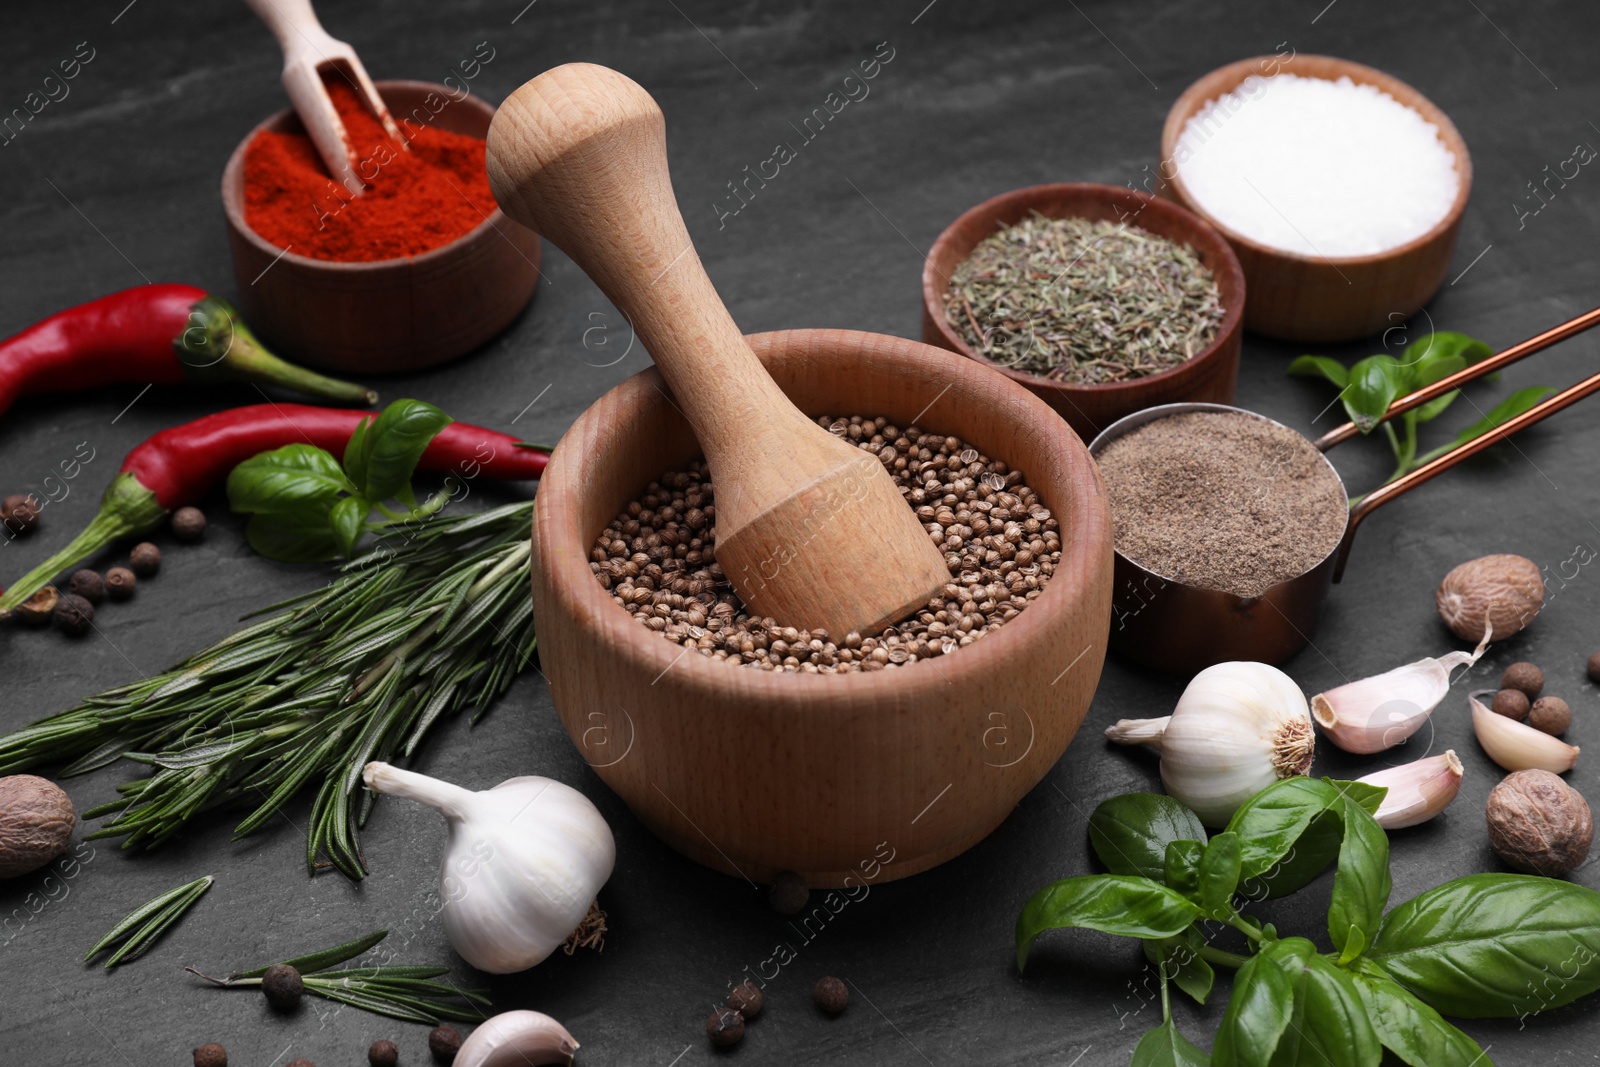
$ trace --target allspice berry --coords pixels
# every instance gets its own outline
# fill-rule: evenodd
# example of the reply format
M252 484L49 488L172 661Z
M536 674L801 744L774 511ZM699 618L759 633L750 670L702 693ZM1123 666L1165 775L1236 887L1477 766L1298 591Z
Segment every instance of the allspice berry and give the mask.
M461 1038L459 1032L449 1025L439 1025L431 1030L428 1037L429 1049L433 1056L441 1062L448 1063L453 1060L461 1045Z
M769 890L768 899L773 910L782 915L795 915L804 909L809 901L810 893L809 887L803 877L792 871L783 871L776 876Z
M1526 719L1530 709L1530 702L1528 696L1518 689L1501 689L1495 695L1491 709L1496 713L1518 721Z
M104 581L101 575L92 569L84 568L74 572L69 581L68 591L83 598L93 604L98 604L104 599L105 593Z
M1490 792L1486 812L1490 843L1500 858L1517 870L1559 878L1582 864L1589 853L1593 832L1592 812L1583 796L1554 773L1540 769L1514 771Z
M1533 702L1527 720L1527 724L1551 735L1561 735L1571 726L1571 712L1569 706L1562 698L1552 696L1541 697Z
M840 978L827 976L818 980L813 989L813 997L818 1008L829 1014L838 1014L846 1008L849 998L848 986Z
M312 1061L304 1058L297 1058L286 1065L286 1067L317 1067Z
M726 1005L748 1019L753 1019L761 1012L764 1001L761 989L751 981L747 980L731 990L726 999Z
M198 508L191 506L184 506L173 513L170 522L174 536L181 542L192 543L199 541L203 535L206 528L206 517Z
M376 1040L369 1048L368 1055L369 1067L397 1067L399 1055L398 1048L393 1041L385 1039Z
M227 1067L228 1058L224 1047L216 1043L209 1043L193 1050L193 1061L194 1067Z
M1587 662L1587 674L1591 680L1600 683L1600 652L1595 652L1589 658Z
M30 532L37 526L41 509L39 501L30 494L12 494L4 498L0 505L0 523L13 534L25 534Z
M1544 677L1541 669L1534 664L1527 662L1518 662L1510 665L1503 674L1500 684L1501 689L1512 689L1520 691L1526 695L1530 701L1537 699L1542 691L1544 683Z
M715 1009L708 1017L705 1026L708 1038L717 1046L726 1047L736 1044L744 1036L745 1020L739 1011L727 1007Z
M33 594L13 611L20 622L33 627L41 627L50 623L60 596L59 590L53 586L46 586Z
M115 601L127 600L133 596L136 590L137 580L133 571L124 567L113 567L106 572L105 579L105 589L110 598Z
M262 975L262 990L271 1007L279 1011L288 1011L297 1006L301 999L304 987L302 977L295 968L286 964L277 964L268 968Z
M71 636L78 636L84 634L91 628L94 616L94 609L92 604L80 595L70 593L59 596L52 614L52 619L57 629Z
M135 546L130 554L130 567L138 577L149 577L154 575L159 571L161 563L161 554L159 548L152 543L142 542Z
M53 783L38 776L23 774L0 777L0 880L27 874L42 868L67 849L76 822L75 809L66 793Z

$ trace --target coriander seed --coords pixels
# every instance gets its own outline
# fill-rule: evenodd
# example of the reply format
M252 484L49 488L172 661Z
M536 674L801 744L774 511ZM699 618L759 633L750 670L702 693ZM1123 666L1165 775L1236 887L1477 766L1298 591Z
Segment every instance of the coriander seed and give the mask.
M1561 698L1552 696L1545 696L1533 701L1526 723L1550 735L1561 735L1571 726L1571 712L1567 702Z
M761 989L753 981L747 980L732 988L726 999L726 1005L748 1019L752 1019L760 1014L764 1001Z
M1503 673L1500 684L1500 689L1513 689L1523 692L1530 701L1537 699L1542 691L1544 683L1544 677L1541 669L1534 664L1527 662L1518 662L1510 665Z
M105 574L105 589L110 598L115 601L127 600L133 596L136 590L137 580L133 571L124 567L112 567Z
M739 1042L744 1034L745 1020L739 1011L726 1007L716 1008L708 1017L705 1026L706 1034L713 1044L722 1047L729 1047Z
M143 542L136 545L130 553L130 567L135 574L140 577L149 577L154 575L159 571L161 563L161 553L157 546L149 542Z
M372 1043L368 1051L368 1059L370 1067L397 1067L399 1055L397 1046L394 1042L386 1039L381 1039Z
M101 575L92 569L85 568L74 571L69 581L69 592L97 605L104 599L105 593L104 581Z
M228 1059L224 1047L216 1043L209 1043L193 1050L193 1067L227 1067Z
M1517 689L1501 689L1496 693L1492 703L1492 710L1496 713L1518 721L1526 720L1530 709L1530 701L1525 693Z
M261 979L261 988L268 1002L273 1009L282 1012L291 1010L297 1006L301 999L304 987L302 976L294 967L280 963L267 968Z
M768 901L773 910L782 915L791 916L797 914L804 909L809 901L810 893L809 887L804 878L792 871L782 871L775 877L768 894Z
M207 524L205 516L198 508L191 506L183 506L173 513L170 522L174 536L181 542L192 543L199 541L203 535Z
M70 636L79 636L87 632L92 626L94 611L93 605L80 595L69 593L59 596L52 613L52 619L57 629Z
M849 998L849 990L845 982L836 977L827 976L818 980L813 989L813 997L816 1004L821 1010L829 1014L837 1014L846 1009Z
M428 1035L428 1044L430 1052L437 1060L447 1063L453 1060L461 1045L461 1037L458 1031L453 1027L441 1024L433 1028Z

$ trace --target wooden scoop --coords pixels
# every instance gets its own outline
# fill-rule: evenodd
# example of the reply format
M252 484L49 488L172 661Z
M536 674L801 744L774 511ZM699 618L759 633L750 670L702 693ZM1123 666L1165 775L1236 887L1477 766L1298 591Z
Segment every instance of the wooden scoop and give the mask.
M620 73L592 64L567 64L533 78L502 103L489 130L487 169L495 196L506 213L553 241L585 270L630 322L664 376L705 452L716 489L716 558L752 613L839 637L853 631L872 635L927 603L951 578L944 560L878 458L825 431L794 406L767 374L723 305L691 244L671 188L661 110L644 89Z
M352 82L374 115L379 119L390 139L404 149L406 143L352 46L333 38L322 28L309 0L247 0L248 5L275 34L284 55L282 82L289 99L330 174L354 195L360 196L364 188L354 169L357 159L344 126L323 84L324 71L332 71Z

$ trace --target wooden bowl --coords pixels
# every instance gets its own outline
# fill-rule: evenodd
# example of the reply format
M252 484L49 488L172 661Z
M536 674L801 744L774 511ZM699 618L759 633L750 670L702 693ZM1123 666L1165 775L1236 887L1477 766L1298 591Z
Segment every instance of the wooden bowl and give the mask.
M540 245L536 234L504 216L497 206L479 226L448 244L415 256L368 262L347 263L310 258L272 246L246 225L244 209L244 158L247 145L260 130L302 131L299 118L287 108L264 121L237 146L224 171L222 191L241 311L254 330L285 355L307 364L342 372L380 373L409 371L449 361L474 349L503 331L531 300L539 279ZM448 99L446 87L422 81L387 81L375 83L398 123L421 110L413 125L431 113L424 100ZM484 138L495 109L475 96L447 103L430 121L441 129Z
M1236 252L1251 295L1245 313L1245 329L1293 341L1335 342L1361 338L1407 320L1439 290L1448 270L1471 186L1472 168L1466 144L1446 114L1411 86L1378 70L1340 58L1298 54L1285 59L1275 55L1242 60L1211 72L1192 84L1170 108L1161 140L1163 195L1172 197L1223 233ZM1272 248L1238 234L1206 212L1185 187L1175 162L1178 139L1187 121L1207 103L1229 93L1251 75L1271 72L1334 80L1346 75L1355 83L1372 85L1413 109L1436 127L1456 162L1460 183L1455 201L1443 219L1423 236L1384 252L1354 257L1317 257Z
M991 366L1048 402L1086 442L1123 416L1150 406L1185 401L1232 403L1236 389L1246 286L1239 262L1222 236L1199 218L1169 202L1124 187L1089 183L1059 183L1024 188L987 200L964 213L941 233L925 262L923 272L923 339ZM1035 213L1054 219L1126 220L1129 224L1190 246L1216 278L1225 315L1211 344L1178 367L1130 381L1095 384L1066 383L1007 367L973 351L946 320L943 303L954 270L984 238Z
M1034 604L994 633L947 656L894 669L849 675L776 675L693 654L640 625L596 582L588 561L595 537L651 480L698 457L699 445L654 368L634 376L601 397L563 436L542 479L535 508L532 571L541 664L561 719L583 756L652 831L683 854L711 867L761 883L783 870L797 870L814 886L854 884L904 877L950 859L987 836L1056 762L1080 724L1097 685L1108 637L1112 573L1111 527L1104 488L1083 444L1039 400L983 367L906 339L838 330L794 330L753 336L751 345L779 384L807 414L870 414L953 434L1020 470L1061 523L1063 562Z

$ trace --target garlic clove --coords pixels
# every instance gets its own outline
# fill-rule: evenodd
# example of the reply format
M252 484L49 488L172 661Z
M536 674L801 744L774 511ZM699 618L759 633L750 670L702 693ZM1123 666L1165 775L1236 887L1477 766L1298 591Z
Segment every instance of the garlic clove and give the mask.
M565 1027L549 1016L536 1011L516 1010L495 1015L478 1026L461 1046L453 1061L453 1067L526 1067L531 1064L571 1063L579 1044Z
M1481 746L1494 762L1509 771L1541 769L1560 774L1572 769L1579 754L1580 749L1525 724L1493 712L1477 698L1494 690L1480 690L1469 695L1475 733Z
M1368 754L1390 749L1414 734L1448 693L1451 673L1457 667L1471 667L1483 655L1492 634L1486 633L1472 652L1455 651L1440 657L1420 660L1372 677L1361 679L1314 696L1311 701L1312 715L1335 745L1351 753Z
M1364 776L1359 781L1370 785L1386 787L1388 792L1381 802L1375 817L1380 826L1386 829L1404 828L1425 822L1441 812L1454 800L1459 790L1464 772L1463 766L1453 750L1447 750L1443 755L1425 758Z

